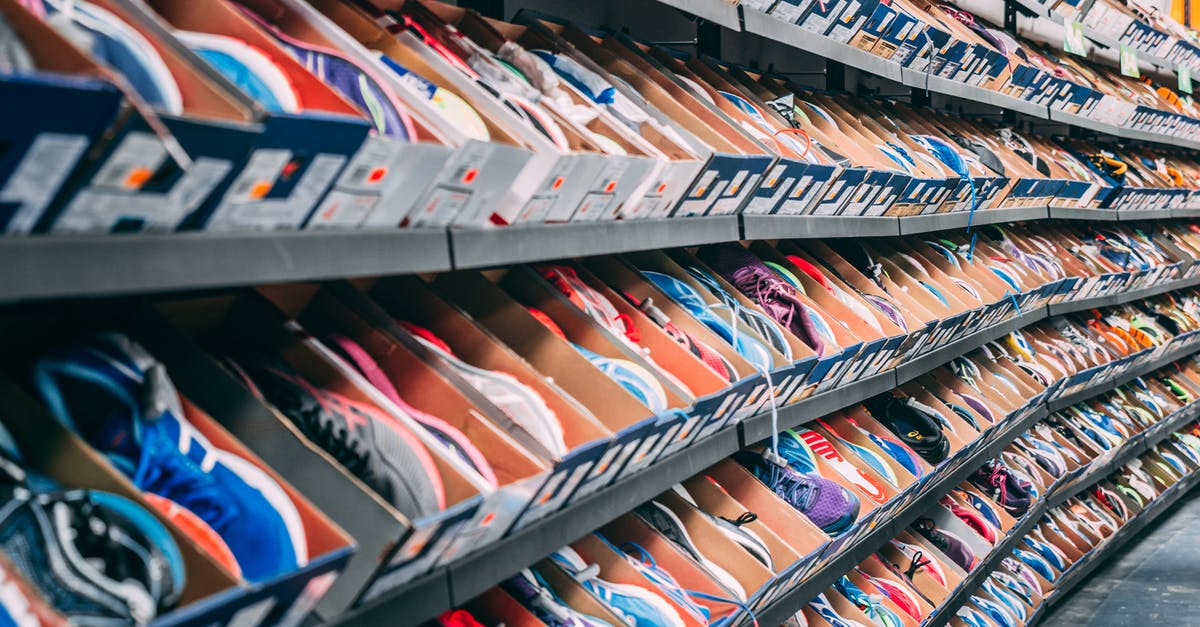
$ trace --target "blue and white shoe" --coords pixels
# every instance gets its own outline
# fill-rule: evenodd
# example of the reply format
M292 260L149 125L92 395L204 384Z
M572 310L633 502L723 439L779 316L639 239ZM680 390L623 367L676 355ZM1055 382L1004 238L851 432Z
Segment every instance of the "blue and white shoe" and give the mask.
M1013 593L1003 589L989 578L982 585L982 589L988 593L991 597L1002 603L1011 614L1017 617L1020 621L1024 622L1027 617L1027 613L1019 598L1015 597Z
M703 624L709 624L711 617L710 610L694 602L686 591L674 578L671 574L658 566L652 555L642 547L633 543L626 543L620 550L597 533L596 536L600 538L614 550L623 555L628 563L632 566L670 600L689 613L691 617Z
M300 516L286 493L270 476L243 458L215 447L186 420L181 401L162 364L125 336L113 333L92 335L76 343L53 349L36 363L33 370L34 385L53 415L103 454L140 489L168 499L193 512L219 534L232 551L245 578L254 583L293 571L307 562L307 544Z
M970 627L991 627L991 623L977 610L969 606L962 606L955 615Z
M1057 548L1030 536L1026 536L1023 540L1026 545L1037 553L1044 560L1050 565L1060 572L1064 571L1066 567L1066 561Z
M983 498L973 493L965 491L958 491L957 495L966 500L975 511L979 512L990 525L997 529L1001 529L1002 526L994 505Z
M516 575L501 583L500 587L535 615L543 623L548 627L617 627L598 618L578 612L565 603L554 591L536 569L523 569Z
M894 487L900 487L899 479L892 468L878 453L837 436L838 442L851 450L870 467L887 481Z
M668 400L665 390L652 373L635 363L627 360L607 358L580 346L572 345L603 373L618 383L656 414L660 414L668 410Z
M1000 627L1017 627L1017 623L1015 618L1006 607L999 603L978 597L972 596L969 600Z
M778 452L788 463L789 468L797 472L805 474L820 474L818 470L816 456L806 442L791 428L778 434Z
M551 554L551 559L566 572L575 578L592 594L611 609L629 625L661 625L665 627L681 627L685 625L679 613L662 597L645 588L637 586L612 582L599 578L599 568L595 565L590 565L575 551L569 547L563 547Z
M1019 560L1032 569L1048 581L1054 582L1057 576L1054 570L1048 562L1038 554L1033 552L1022 549L1014 549L1014 554Z
M902 466L916 478L920 479L924 474L924 470L920 458L916 453L899 443L889 439L880 437L872 433L867 432L868 437L878 446L894 460Z
M879 627L903 627L903 620L894 612L882 603L882 597L868 594L857 586L847 577L843 575L834 585L838 592L855 605Z
M818 614L833 627L868 627L856 621L842 617L832 606L823 592L809 602L808 607Z

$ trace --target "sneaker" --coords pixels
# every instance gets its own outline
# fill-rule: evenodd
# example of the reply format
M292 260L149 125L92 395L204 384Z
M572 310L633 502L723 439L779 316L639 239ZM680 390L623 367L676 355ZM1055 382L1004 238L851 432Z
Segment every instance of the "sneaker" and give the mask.
M1027 617L1027 613L1025 608L1020 599L1011 592L999 586L995 583L993 578L990 577L982 583L981 588L1004 606L1008 613L1014 616L1021 622L1025 621Z
M655 414L661 414L669 409L666 392L661 383L648 370L629 360L608 358L573 343L574 348L587 358L594 366L633 395Z
M445 491L440 474L430 453L415 435L378 408L312 385L287 365L278 360L250 357L230 365L254 394L274 407L294 424L306 438L327 452L339 463L409 519L414 520L444 510L446 501Z
M894 567L902 573L911 581L917 572L926 572L935 582L944 587L946 586L946 578L940 563L928 557L925 549L893 538L889 541L890 545L902 555L907 564L893 564Z
M350 338L340 335L331 335L323 340L324 344L393 404L467 464L486 482L497 487L498 481L490 463L483 454L462 431L438 417L429 414L409 405L400 395L389 377L365 348Z
M635 508L634 512L652 526L694 560L721 586L733 594L738 600L745 602L747 597L744 589L734 576L704 555L689 534L681 519L668 507L655 501L650 501Z
M175 30L173 35L244 93L272 113L300 113L302 109L301 96L286 73L268 56L258 48L232 37L206 33Z
M739 300L727 291L716 278L705 269L695 266L686 266L686 271L712 295L720 300L722 304L713 307L729 320L736 318L752 330L789 361L794 358L792 347L787 338L788 331L767 314L755 309L744 307Z
M877 627L900 627L904 625L903 620L894 612L882 603L882 597L868 594L858 587L846 576L842 576L834 585L835 589L848 600L853 603L870 619L874 622Z
M870 440L879 447L895 461L905 468L908 472L918 479L922 478L925 473L924 467L917 453L906 445L898 441L869 432L865 432Z
M1023 538L1023 542L1049 564L1057 570L1061 572L1065 570L1067 566L1067 561L1065 556L1055 547L1032 536L1027 536Z
M442 613L437 618L437 624L441 627L485 627L469 611L461 609L453 609ZM565 627L567 626L557 625L553 627ZM549 623L543 620L549 626Z
M1010 514L1015 517L1020 517L1028 510L1032 502L1031 490L1032 485L1017 478L1006 465L996 460L991 460L976 471L970 478L971 483L987 494Z
M808 607L819 615L823 619L833 627L868 627L856 621L842 617L832 606L824 592L809 602Z
M760 454L744 449L733 456L734 460L746 468L778 496L807 517L826 534L836 536L850 529L858 515L860 503L856 496L835 482L810 474L803 474L770 462Z
M917 531L952 561L965 571L969 572L976 565L977 559L970 547L962 538L951 532L938 528L933 520L928 518L924 518L917 521L914 526Z
M998 529L1002 527L999 517L995 510L995 505L987 500L973 493L964 490L960 490L955 493L971 505L970 506L984 518L993 528Z
M747 551L753 557L773 572L775 571L772 555L768 546L759 535L745 525L758 520L757 514L748 511L743 513L735 519L729 519L712 515L700 507L682 484L676 484L671 488L694 507L703 516L713 523L721 533ZM710 477L706 478L724 492L723 487Z
M832 444L822 435L809 429L788 429L780 438L782 454L782 441L800 439L806 444L809 451L819 456L831 467L847 481L873 501L881 505L888 501L888 495L878 483L858 467L848 462Z
M612 548L625 556L627 562L632 566L670 600L688 612L692 618L703 624L711 624L711 615L709 609L692 601L691 596L695 594L683 588L670 573L659 566L649 551L635 543L625 543L618 549L597 533L596 535ZM713 597L708 600L728 602L732 605L741 605L737 601Z
M991 627L992 624L977 610L969 606L963 606L956 611L956 616L964 622L969 627Z
M1010 610L1000 603L981 598L973 595L969 600L992 620L999 627L1017 627L1017 623L1015 618L1010 612Z
M0 549L9 559L20 576L33 586L49 606L77 624L145 624L174 608L185 585L184 561L171 535L157 519L132 501L107 493L78 490L33 494L26 485L23 471L6 459L0 480L5 506L0 516Z
M603 620L576 611L558 596L536 569L529 568L520 570L516 575L501 583L499 587L513 597L516 601L529 610L547 627L616 627ZM446 627L473 627L473 623L456 621Z
M638 301L629 295L625 294L626 299L643 313L663 330L665 334L702 362L712 371L727 381L734 382L738 380L739 375L732 363L708 344L700 340L676 326L666 314L653 303L653 299L648 297L642 301Z
M769 349L758 340L747 333L736 332L733 320L728 316L723 317L715 311L721 308L717 305L709 305L691 285L665 274L643 270L642 274L661 291L681 306L723 340L732 346L736 352L760 371L769 371L773 369L773 357Z
M1050 582L1054 582L1057 576L1052 566L1038 554L1033 552L1022 549L1014 549L1013 553L1024 564L1035 571L1045 579Z
M34 385L53 415L103 454L141 490L162 496L192 511L221 536L237 558L244 578L257 583L294 570L307 562L307 542L300 516L287 494L269 475L239 456L215 447L187 421L180 399L163 366L137 344L120 334L96 334L77 343L54 349L38 360L33 369Z
M539 393L507 373L475 367L458 358L453 352L450 346L428 329L403 321L397 321L419 342L435 353L470 385L494 404L556 457L564 455L570 450L564 440L564 434L561 422Z
M629 625L660 625L666 627L681 627L685 625L677 610L661 596L644 587L607 581L599 577L599 568L595 565L589 565L579 554L569 547L564 547L551 554L550 558Z
M903 584L887 578L872 576L856 568L857 573L910 617L917 622L922 620L921 606L917 595Z
M980 513L971 508L961 505L947 496L942 498L939 503L947 509L988 543L993 545L997 539L996 531L984 518Z
M219 564L238 579L242 578L241 569L232 551L217 532L192 511L156 494L146 492L141 495L152 507Z
M939 427L939 420L919 403L908 399L887 398L882 405L871 412L882 424L890 430L904 443L928 462L935 465L947 458L950 451L949 441Z
M289 36L274 25L263 20L257 13L235 4L245 16L253 21L306 69L349 101L370 121L378 134L402 141L416 141L417 133L413 122L400 98L371 70L346 57L343 53L335 49L316 45Z
M1028 598L1032 599L1036 593L1040 594L1040 584L1036 575L1030 567L1018 560L1012 557L1006 557L1002 559L1002 563L1009 572L1014 573L1016 578L1022 585Z
M1026 450L1038 465L1053 477L1061 477L1066 471L1066 461L1057 447L1037 438L1030 436L1020 441L1026 446Z
M817 422L837 439L839 443L851 450L856 456L881 476L891 485L896 488L900 487L899 479L895 472L882 456L868 448L859 445L844 438L828 424L821 420Z
M795 295L795 289L775 273L750 251L736 243L715 244L700 250L700 258L719 275L756 303L773 319L788 329L820 357L837 352L837 342L832 330L819 312L802 301Z

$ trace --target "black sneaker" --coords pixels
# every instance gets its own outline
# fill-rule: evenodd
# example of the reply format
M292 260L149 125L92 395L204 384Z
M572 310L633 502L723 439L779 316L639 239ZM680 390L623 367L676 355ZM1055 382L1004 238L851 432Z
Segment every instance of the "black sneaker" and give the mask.
M947 458L950 450L949 442L939 426L939 419L917 403L910 403L892 396L876 404L871 408L871 414L890 430L902 441L928 462L935 465Z

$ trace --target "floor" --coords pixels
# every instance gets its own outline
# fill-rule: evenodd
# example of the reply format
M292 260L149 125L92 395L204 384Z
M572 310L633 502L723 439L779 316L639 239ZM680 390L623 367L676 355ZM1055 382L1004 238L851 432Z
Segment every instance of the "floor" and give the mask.
M1095 571L1087 580L1040 621L1041 626L1101 626L1156 625L1169 625L1173 627L1200 627L1200 493L1194 492L1144 530L1143 534Z

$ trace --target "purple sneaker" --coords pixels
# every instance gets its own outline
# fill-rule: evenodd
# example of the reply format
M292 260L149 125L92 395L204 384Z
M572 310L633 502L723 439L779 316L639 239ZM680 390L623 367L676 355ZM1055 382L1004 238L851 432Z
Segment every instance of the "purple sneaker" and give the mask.
M1030 491L1031 485L1013 475L1004 464L995 460L991 460L980 468L970 477L970 481L999 504L1011 515L1018 517L1022 516L1029 509L1032 499Z
M803 474L770 462L757 452L744 450L734 454L733 459L747 469L788 504L806 516L826 534L836 536L848 530L857 518L860 504L859 499L852 493L833 481L823 478L816 474Z
M700 249L699 256L703 261L746 296L755 301L772 318L787 328L820 356L825 356L827 345L835 344L831 330L821 315L796 297L795 289L747 249L736 243L724 243ZM830 350L837 350L835 345Z
M960 538L954 534L938 529L934 521L927 518L922 518L915 523L914 527L921 535L927 539L944 554L965 571L970 571L976 562L976 557L968 545Z

